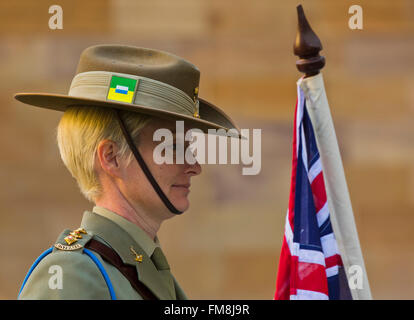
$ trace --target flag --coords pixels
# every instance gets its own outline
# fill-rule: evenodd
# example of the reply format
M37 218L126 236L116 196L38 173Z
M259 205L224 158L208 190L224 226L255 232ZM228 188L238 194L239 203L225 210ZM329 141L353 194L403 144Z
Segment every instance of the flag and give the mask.
M292 169L289 207L286 215L285 230L279 263L275 296L274 300L321 300L350 298L350 293L341 258L331 223L330 214L324 181L322 165L311 120L307 110L305 95L300 86L300 80L297 87L297 101L295 111L293 141L293 150Z
M134 79L116 76L112 76L108 93L107 98L109 100L111 100L123 102L132 103L133 98L138 79Z

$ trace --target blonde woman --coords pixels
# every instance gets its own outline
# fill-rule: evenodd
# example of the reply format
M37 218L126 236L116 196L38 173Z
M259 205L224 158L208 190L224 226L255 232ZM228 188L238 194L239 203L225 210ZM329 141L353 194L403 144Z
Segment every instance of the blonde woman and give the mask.
M197 128L205 132L209 129L238 129L231 119L217 107L198 97L199 71L194 65L179 57L159 50L113 45L101 45L88 48L82 53L76 74L72 82L68 95L36 93L20 93L15 96L18 100L31 105L57 110L64 112L57 129L57 141L61 157L65 165L77 182L81 193L94 204L93 210L85 211L79 229L63 231L52 248L45 251L34 263L23 282L18 299L188 299L172 274L157 237L157 233L162 222L186 211L189 207L188 195L190 191L191 179L202 172L198 162L168 163L157 164L154 160L154 150L160 142L154 140L154 133L159 129L166 129L174 133L177 121L184 121L186 130ZM177 145L185 142L173 139L165 146L174 152Z

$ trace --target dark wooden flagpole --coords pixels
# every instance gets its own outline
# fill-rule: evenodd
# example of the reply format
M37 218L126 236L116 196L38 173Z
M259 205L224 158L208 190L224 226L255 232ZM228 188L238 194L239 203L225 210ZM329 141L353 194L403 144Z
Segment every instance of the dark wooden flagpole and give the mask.
M300 72L305 73L305 77L309 77L318 74L320 70L324 67L325 63L325 58L318 53L322 50L322 45L318 37L314 32L310 26L307 20L303 10L302 5L297 5L298 23L298 29L294 46L294 54L300 58L296 63L297 68Z

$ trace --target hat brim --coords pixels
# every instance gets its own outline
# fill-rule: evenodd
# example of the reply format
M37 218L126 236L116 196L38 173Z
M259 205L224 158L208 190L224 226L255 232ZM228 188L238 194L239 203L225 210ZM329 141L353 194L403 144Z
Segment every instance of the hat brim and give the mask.
M173 112L166 110L126 103L113 101L106 101L58 94L38 93L17 93L14 97L19 101L29 105L60 111L64 111L71 106L95 106L107 108L114 108L127 111L135 112L164 119L177 121L182 120L192 128L197 128L208 134L208 129L225 129L226 131L230 129L236 129L240 139L240 130L235 124L230 117L217 107L203 99L199 98L199 112L200 118L195 117Z

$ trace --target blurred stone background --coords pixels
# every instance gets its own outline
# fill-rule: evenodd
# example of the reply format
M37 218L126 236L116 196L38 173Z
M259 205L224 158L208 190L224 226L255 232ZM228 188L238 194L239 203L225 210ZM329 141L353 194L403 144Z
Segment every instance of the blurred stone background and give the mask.
M71 1L20 0L0 2L0 149L2 153L0 160L0 299L15 299L24 276L35 259L52 244L63 228L78 228L83 211L93 207L80 194L74 181L61 162L55 141L55 130L61 113L22 105L12 98L15 92L46 92L67 93L82 50L92 44L117 43L161 49L182 56L197 65L201 71L200 95L225 109L243 128L262 128L262 170L258 176L241 176L241 166L205 165L203 175L193 180L190 211L167 222L161 228L159 236L175 275L191 299L272 299L274 290L290 184L292 128L297 79L301 76L296 69L292 47L296 32L296 1L198 0L155 0L147 1L105 0ZM414 2L410 0L303 1L304 8L313 28L322 40L327 64L323 72L328 96L340 146L366 265L374 299L414 299L414 240L410 237L414 232L414 131L413 126L414 104ZM348 29L348 9L353 3L363 6L364 27L362 31ZM57 3L63 7L63 30L50 30L48 7Z

